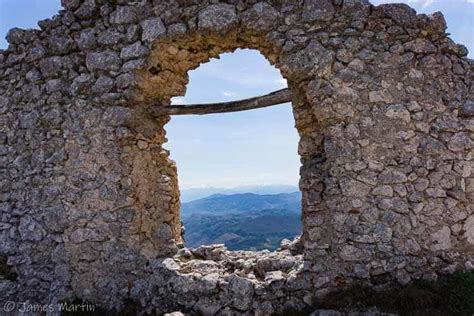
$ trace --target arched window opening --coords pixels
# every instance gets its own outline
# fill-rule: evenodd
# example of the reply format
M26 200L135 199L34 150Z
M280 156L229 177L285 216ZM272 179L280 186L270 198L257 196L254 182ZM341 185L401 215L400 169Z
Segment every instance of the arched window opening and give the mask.
M298 188L300 162L297 152L298 137L290 103L270 107L240 112L194 116L174 116L166 126L168 142L165 146L170 150L172 159L176 161L181 195L181 218L185 228L184 238L186 246L193 247L209 244L223 243L231 250L277 250L283 238L292 239L301 233L301 195ZM286 87L286 82L278 71L256 50L238 50L232 53L225 53L189 73L189 82L185 96L173 98L172 105L231 101L265 94Z

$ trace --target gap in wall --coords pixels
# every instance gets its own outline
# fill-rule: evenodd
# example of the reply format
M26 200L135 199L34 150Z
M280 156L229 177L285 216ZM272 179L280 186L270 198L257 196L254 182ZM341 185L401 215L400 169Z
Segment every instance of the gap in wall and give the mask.
M172 159L176 161L181 195L181 216L185 229L184 237L186 246L193 247L208 244L223 243L231 250L276 250L283 238L291 239L301 233L301 195L298 188L300 160L297 152L298 138L290 103L266 108L240 112L199 116L174 116L166 126L168 143L164 146L170 150ZM234 52L221 54L219 59L213 59L189 73L189 82L185 96L173 98L172 104L184 104L231 101L265 94L286 87L286 82L278 71L257 50L239 49Z

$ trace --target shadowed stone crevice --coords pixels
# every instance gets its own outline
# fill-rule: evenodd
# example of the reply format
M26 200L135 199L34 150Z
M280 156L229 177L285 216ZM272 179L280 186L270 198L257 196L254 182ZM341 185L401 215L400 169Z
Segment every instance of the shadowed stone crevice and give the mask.
M471 268L474 256L474 174L473 65L464 46L455 43L447 36L443 14L421 15L405 4L373 5L364 0L286 1L146 1L62 0L63 8L56 17L39 22L40 30L11 29L8 34L9 48L0 52L0 253L8 255L8 267L17 274L16 279L0 277L0 301L49 303L79 300L96 304L107 310L121 310L126 302L134 302L140 312L161 314L179 309L207 314L247 314L266 315L292 310L300 311L311 305L313 299L358 281L376 289L417 279L436 279L438 275ZM303 231L300 239L285 243L278 252L229 252L219 245L196 249L182 248L179 193L177 168L163 144L167 141L164 127L171 117L152 115L152 107L169 108L171 97L185 95L189 71L215 57L241 48L256 49L281 72L291 90L294 121L300 137L298 152L301 158L300 181Z
M15 281L17 278L17 274L15 273L10 265L8 265L8 257L5 255L0 255L0 277L3 279L11 281Z

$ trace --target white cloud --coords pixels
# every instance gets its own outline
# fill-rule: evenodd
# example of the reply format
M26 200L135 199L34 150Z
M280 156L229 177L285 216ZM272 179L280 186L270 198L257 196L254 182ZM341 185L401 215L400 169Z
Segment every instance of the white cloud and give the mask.
M434 0L425 0L422 5L423 9L424 8L431 6L434 2Z
M173 97L171 100L171 104L174 105L181 105L186 104L186 101L184 97Z
M280 87L282 88L287 87L287 80L283 78L278 78L280 79L276 79L275 81L279 88Z
M260 72L262 73L244 74L241 73L236 75L223 73L221 78L236 85L247 87L267 87L273 85L274 80L278 80L276 79L272 80L271 78L273 74L269 74L268 72ZM273 78L278 78L276 74Z
M223 91L221 93L224 97L229 98L229 97L233 97L237 94L235 92Z

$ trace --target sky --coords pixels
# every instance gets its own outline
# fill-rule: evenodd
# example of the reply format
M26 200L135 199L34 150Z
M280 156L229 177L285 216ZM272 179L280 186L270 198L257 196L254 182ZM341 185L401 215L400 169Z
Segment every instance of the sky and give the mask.
M200 116L174 116L165 127L169 142L164 146L170 149L172 158L177 162L179 183L181 188L203 187L212 186L225 188L245 185L298 184L300 161L297 153L298 135L295 128L291 105L289 103L272 107L241 112ZM189 73L189 82L185 96L172 99L172 103L202 103L235 100L265 94L286 87L286 82L276 68L272 67L266 59L256 50L238 50L233 53L222 54L219 59L202 65Z
M171 157L177 162L180 187L184 189L203 187L221 187L226 188L246 185L297 184L300 164L297 149L298 138L290 105L286 104L267 108L235 113L200 116L174 116L166 126L168 142L165 147L171 150ZM286 85L278 70L273 67L257 51L247 50L238 50L232 54L222 54L220 59L214 59L189 73L190 79L185 96L172 99L175 104L227 101L263 94L282 88ZM474 58L474 0L372 0L373 4L404 2L410 5L419 13L429 14L439 11L443 12L448 24L448 31L455 42L464 44L470 50L469 57ZM0 0L0 49L4 49L8 46L4 38L11 27L30 28L37 28L37 21L50 17L60 10L60 0Z

